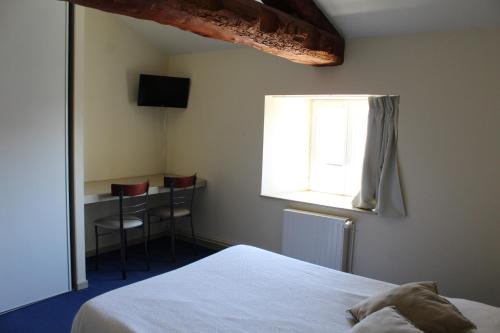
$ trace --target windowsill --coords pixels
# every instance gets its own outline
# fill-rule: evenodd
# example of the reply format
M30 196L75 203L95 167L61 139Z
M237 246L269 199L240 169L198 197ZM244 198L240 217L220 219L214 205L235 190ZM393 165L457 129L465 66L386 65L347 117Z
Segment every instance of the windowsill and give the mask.
M281 199L297 202L312 204L328 207L351 211L372 214L376 214L373 211L356 208L352 206L353 197L333 194L320 192L308 191L298 191L296 192L282 193L262 194L262 196Z

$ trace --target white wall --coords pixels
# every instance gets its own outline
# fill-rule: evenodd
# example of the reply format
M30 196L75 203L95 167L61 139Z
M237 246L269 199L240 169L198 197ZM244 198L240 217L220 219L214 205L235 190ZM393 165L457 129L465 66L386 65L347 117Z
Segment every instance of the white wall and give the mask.
M85 181L108 179L164 173L166 166L165 118L166 108L137 107L137 97L139 77L140 73L166 74L168 67L168 57L161 51L147 42L144 37L133 30L119 16L91 9L76 6L75 71L75 133L77 140L75 154L83 153ZM117 213L118 205L117 201L85 205L84 211L78 211L76 224L78 233L78 282L81 286L85 285L84 265L86 252L93 251L95 242L93 224L95 219ZM120 244L118 235L101 237L100 248ZM130 236L131 241L141 235L140 230L134 230ZM78 205L83 208L82 197ZM162 230L160 225L154 230ZM152 198L158 200L162 198Z
M83 52L85 76L76 79L84 79L85 102L84 106L85 156L85 181L145 175L164 172L165 166L165 155L164 108L137 107L137 98L139 73L165 74L167 70L168 59L163 53L151 45L140 35L133 30L116 15L85 8L84 36L85 40Z
M196 225L200 234L209 238L230 243L248 243L276 251L280 250L282 209L289 206L300 207L351 216L357 221L357 239L353 271L357 274L397 283L415 280L439 280L443 293L454 296L471 298L500 305L500 290L497 285L500 278L500 215L497 210L500 196L500 100L497 95L500 88L500 30L423 34L403 37L348 40L345 65L333 68L317 68L299 65L249 49L170 57L170 74L192 77L192 88L188 110L169 112L167 125L168 163L170 171L183 174L196 171L208 179L209 186L199 199ZM268 94L401 94L401 102L399 150L402 179L409 217L401 219L385 219L372 215L289 203L260 196L264 107L264 97Z

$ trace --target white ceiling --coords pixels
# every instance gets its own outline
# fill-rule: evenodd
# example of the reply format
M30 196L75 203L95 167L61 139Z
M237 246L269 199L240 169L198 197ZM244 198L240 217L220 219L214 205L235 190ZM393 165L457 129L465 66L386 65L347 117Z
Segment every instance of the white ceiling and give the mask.
M478 28L500 27L500 0L314 0L346 38L400 35L424 32L459 30ZM237 47L232 44L201 37L172 27L162 25L152 22L123 17L124 21L134 29L142 34L152 43L168 54L177 54L209 51Z
M316 0L317 4L347 38L360 37L399 35L426 32L461 30L475 28L500 27L500 0Z

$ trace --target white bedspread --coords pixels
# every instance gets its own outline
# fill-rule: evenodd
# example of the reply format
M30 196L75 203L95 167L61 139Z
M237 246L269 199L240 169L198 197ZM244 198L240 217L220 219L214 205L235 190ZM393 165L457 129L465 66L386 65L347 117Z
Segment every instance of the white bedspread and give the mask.
M72 333L185 332L344 332L351 327L345 315L346 309L364 298L393 287L394 285L336 271L289 258L249 246L235 246L192 264L168 273L103 294L85 303L74 319ZM465 315L479 326L479 333L500 333L500 309L465 300L452 300Z

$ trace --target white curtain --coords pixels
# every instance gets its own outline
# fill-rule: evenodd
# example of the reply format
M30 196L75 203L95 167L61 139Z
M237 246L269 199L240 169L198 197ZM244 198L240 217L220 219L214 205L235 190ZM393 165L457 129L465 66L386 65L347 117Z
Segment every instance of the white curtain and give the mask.
M398 131L397 127L399 111L399 96L383 96L379 97L369 97L369 108L367 138L363 168L361 189L358 195L353 199L353 206L357 208L373 210L378 214L382 216L399 217L405 216L406 214L401 188L398 168L397 155L397 147Z

